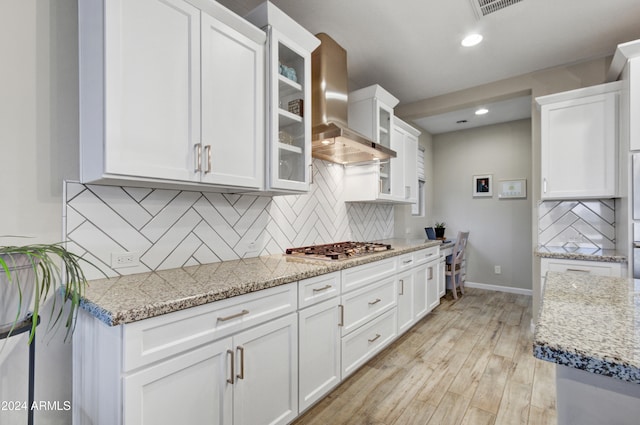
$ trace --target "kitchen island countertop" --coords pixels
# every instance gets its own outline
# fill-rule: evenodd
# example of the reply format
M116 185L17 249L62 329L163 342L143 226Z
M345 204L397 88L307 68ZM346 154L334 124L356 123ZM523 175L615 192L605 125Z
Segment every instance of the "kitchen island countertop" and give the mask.
M616 277L587 275L571 273L547 272L542 308L536 326L533 348L535 357L564 366L618 379L630 383L640 384L640 280Z
M128 323L272 287L368 263L434 246L441 246L441 241L397 239L389 239L380 242L391 244L392 250L339 261L310 261L287 257L281 254L214 263L202 265L90 281L81 302L82 307L107 325L114 326Z

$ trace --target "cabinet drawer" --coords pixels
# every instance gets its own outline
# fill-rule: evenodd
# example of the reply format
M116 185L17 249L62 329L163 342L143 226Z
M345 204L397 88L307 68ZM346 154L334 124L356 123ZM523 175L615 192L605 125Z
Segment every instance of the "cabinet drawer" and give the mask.
M555 260L543 259L541 263L542 272L543 277L547 271L567 272L586 273L603 276L620 276L622 269L620 263L601 262L593 261L565 260Z
M334 297L339 295L340 287L340 272L334 272L334 273L323 275L308 279L302 280L298 282L298 298L299 308L301 309L317 303Z
M297 283L291 283L215 302L124 325L124 359L123 370L129 371L172 355L189 350L197 346L295 311L297 306Z
M397 326L397 314L396 309L392 309L346 337L342 338L342 375L343 379L348 375L354 371L377 353L395 338Z
M383 280L378 283L360 289L342 297L343 313L343 323L342 334L343 336L353 331L384 311L398 304L397 303L396 281L395 276Z
M420 264L425 263L434 259L438 258L439 254L439 246L435 246L429 248L414 252L413 254L414 264Z
M347 269L341 271L341 278L342 292L344 293L351 290L356 289L383 278L392 275L396 272L396 258L390 258L382 260Z
M402 271L407 270L411 268L416 265L415 264L414 253L408 253L397 257L397 269L398 271Z

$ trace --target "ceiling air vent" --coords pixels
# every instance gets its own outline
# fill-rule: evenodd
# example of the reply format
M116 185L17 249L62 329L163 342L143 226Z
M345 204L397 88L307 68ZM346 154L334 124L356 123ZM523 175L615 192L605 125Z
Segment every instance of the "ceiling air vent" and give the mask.
M520 2L521 0L470 0L472 4L478 18L482 18L482 17L500 10Z

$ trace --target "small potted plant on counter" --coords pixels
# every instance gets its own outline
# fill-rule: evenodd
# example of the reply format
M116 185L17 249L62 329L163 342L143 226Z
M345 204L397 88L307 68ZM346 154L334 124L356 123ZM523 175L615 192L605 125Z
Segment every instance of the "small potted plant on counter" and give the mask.
M436 222L434 227L435 229L436 238L439 239L444 239L445 227L446 223L444 222Z
M92 263L69 251L60 243L52 244L36 244L20 246L0 245L0 328L11 334L16 326L28 320L29 316L37 318L47 298L53 296L52 306L49 312L51 320L48 329L52 329L63 321L67 329L65 340L73 333L76 315L87 281L80 265L82 261L95 267ZM33 340L38 320L33 320L29 334L29 345ZM56 294L59 290L63 297L62 303L56 300Z

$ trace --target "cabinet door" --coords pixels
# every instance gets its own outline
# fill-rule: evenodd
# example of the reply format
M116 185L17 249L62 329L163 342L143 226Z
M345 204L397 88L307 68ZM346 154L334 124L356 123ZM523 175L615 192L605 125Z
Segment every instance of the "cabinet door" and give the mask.
M298 342L297 316L292 314L240 333L233 338L236 349L236 379L233 410L234 414L234 425L287 424L298 415Z
M306 409L328 392L340 382L341 376L340 363L341 355L339 299L337 297L304 309L299 312L299 402L300 410Z
M202 17L202 161L202 181L215 184L260 189L264 181L264 46L220 22L203 12Z
M392 197L399 201L405 201L405 181L404 177L405 159L405 145L406 133L402 130L396 127L392 128L391 149L395 151L397 155L396 158L391 158L390 161L389 177Z
M194 163L194 147L200 140L200 12L184 0L140 0L134 1L114 0L104 2L105 86L104 171L110 174L186 181L196 179Z
M414 315L416 320L420 319L428 313L427 296L427 264L420 266L413 269L413 305Z
M398 275L398 315L397 313L398 321L398 334L404 333L407 330L414 324L414 285L414 277L412 271L408 271Z
M406 201L414 204L418 202L418 175L417 171L418 155L418 139L410 134L406 134L404 141L404 149L403 153L404 159L404 190L403 194Z
M439 297L442 297L446 295L446 277L445 272L446 264L444 255L440 261L439 260L438 267L438 293Z
M611 197L616 195L617 93L612 92L543 105L541 113L541 157L542 199Z
M124 425L146 425L205 424L228 425L232 424L232 385L226 380L231 379L231 356L233 355L231 338L226 338L146 368L124 378Z
M269 127L271 142L269 180L270 188L303 192L308 191L311 174L311 118L310 107L311 99L310 78L310 53L272 27L269 40L270 46L270 62L269 67L271 110ZM287 72L280 71L280 65L287 68Z
M428 311L431 311L440 304L440 300L438 284L438 261L433 261L428 264L426 268L427 306Z

